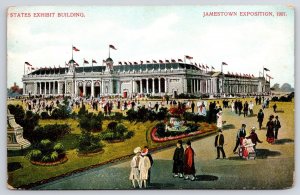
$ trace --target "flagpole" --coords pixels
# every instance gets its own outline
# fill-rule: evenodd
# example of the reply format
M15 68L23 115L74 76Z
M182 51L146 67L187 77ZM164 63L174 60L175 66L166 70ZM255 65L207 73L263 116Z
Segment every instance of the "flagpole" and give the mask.
M109 59L110 57L110 45L109 47Z
M263 67L263 79L264 77L264 65Z
M93 71L93 58L92 60L92 73Z
M25 74L25 61L24 63L24 76Z
M72 61L73 59L73 48L74 46L72 44Z

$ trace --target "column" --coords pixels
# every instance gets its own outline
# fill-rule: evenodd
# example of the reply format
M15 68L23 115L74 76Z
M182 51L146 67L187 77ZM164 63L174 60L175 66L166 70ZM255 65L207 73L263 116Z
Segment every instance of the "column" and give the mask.
M48 94L47 93L47 82L44 82L44 95Z
M159 89L159 95L161 92L161 78L158 78L158 89L159 87L158 91Z
M86 81L83 81L83 95L85 98L86 94Z
M147 78L146 81L146 92L148 95L149 91L149 78Z
M61 94L60 87L60 83L61 82L57 81L57 87L58 91L57 89L57 94Z
M136 85L134 78L132 81L132 93L135 93L135 83ZM120 86L120 88L121 88L121 87Z
M65 95L67 92L67 84L65 80L65 84L64 87L65 85L64 90Z
M103 85L104 82L102 78L101 83L101 89L100 94L104 94L104 88L103 90L104 87L104 83Z
M191 86L190 93L193 93L193 79L191 79Z
M95 97L94 90L94 81L92 79L91 84L91 96L94 97Z
M33 95L37 95L37 82L34 82L34 88Z
M140 92L142 95L143 92L142 79L140 79Z
M79 96L78 95L78 82L75 80L74 84L75 82L75 97Z
M167 78L165 76L165 92L167 95L168 91L167 82Z
M155 94L155 78L153 78L152 81L152 94Z

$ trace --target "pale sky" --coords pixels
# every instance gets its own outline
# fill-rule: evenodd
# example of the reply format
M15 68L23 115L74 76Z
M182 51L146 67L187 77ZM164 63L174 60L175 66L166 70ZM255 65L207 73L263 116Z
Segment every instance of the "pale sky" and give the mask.
M263 66L271 70L268 74L272 76L271 85L276 84L290 83L294 88L294 9L281 6L136 6L132 7L124 6L82 7L67 7L17 7L8 9L8 13L13 13L56 12L54 13L77 12L84 13L85 17L81 18L45 18L27 17L12 18L8 16L7 27L8 31L7 36L7 85L11 87L15 81L20 86L22 86L21 78L23 74L24 62L27 61L35 67L64 66L65 61L70 60L72 44L81 51L74 53L74 58L81 66L84 58L90 62L94 59L101 65L102 60L108 58L108 45L112 44L118 49L111 51L111 56L115 63L128 61L178 59L188 55L193 57L193 62L215 67L216 70L220 70L222 61L229 65L223 67L225 72L244 73L258 76L260 70L262 73ZM213 12L255 12L266 11L274 13L274 17L252 16L236 16L232 17L220 16L203 17L203 12ZM280 17L275 16L277 11L286 12L286 16Z

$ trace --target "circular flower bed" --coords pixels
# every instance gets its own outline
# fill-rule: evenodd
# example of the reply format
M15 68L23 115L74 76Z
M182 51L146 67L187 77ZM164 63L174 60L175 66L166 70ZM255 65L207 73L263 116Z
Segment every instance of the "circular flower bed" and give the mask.
M154 142L162 142L180 139L206 133L215 131L216 130L216 126L205 123L201 124L202 125L190 124L185 125L188 126L187 130L181 131L170 131L166 130L165 125L164 123L159 123L152 129L151 133L151 137Z
M35 161L31 160L30 162L35 165L46 166L52 166L61 164L66 162L68 159L65 155L64 157L56 161L52 162L43 162Z

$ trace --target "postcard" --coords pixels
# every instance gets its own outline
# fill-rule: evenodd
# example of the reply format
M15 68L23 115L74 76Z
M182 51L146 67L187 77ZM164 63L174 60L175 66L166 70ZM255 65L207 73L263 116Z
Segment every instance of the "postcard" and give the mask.
M7 184L9 189L20 190L93 190L116 189L122 190L161 189L285 189L293 187L295 167L294 92L294 7L285 5L245 6L234 5L212 6L193 6L26 6L8 7L7 13Z

